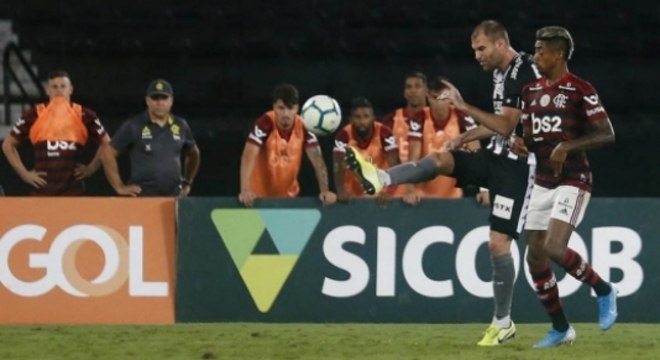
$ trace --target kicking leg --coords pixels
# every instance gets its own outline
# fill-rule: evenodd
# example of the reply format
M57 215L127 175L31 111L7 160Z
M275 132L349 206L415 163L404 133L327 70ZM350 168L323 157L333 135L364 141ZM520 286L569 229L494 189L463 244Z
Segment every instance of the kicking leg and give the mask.
M423 182L434 179L437 175L448 175L452 173L454 168L454 160L453 155L449 152L434 152L419 160L398 165L386 170L378 169L375 165L363 158L358 151L348 146L346 153L346 162L349 168L357 177L366 193L371 194L379 193L384 186L392 186L402 184L414 184Z
M389 177L390 183L387 185L412 184L417 184L431 180L440 175L452 175L454 168L454 158L451 152L433 152L418 161L404 163L393 167L385 171Z

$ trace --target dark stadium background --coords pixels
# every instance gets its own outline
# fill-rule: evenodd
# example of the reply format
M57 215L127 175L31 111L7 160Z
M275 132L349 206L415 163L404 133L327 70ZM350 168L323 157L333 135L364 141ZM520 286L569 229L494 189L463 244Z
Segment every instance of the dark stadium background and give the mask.
M95 109L112 135L124 118L142 111L145 85L156 76L172 81L175 91L174 112L189 120L202 152L202 167L193 189L194 196L237 196L240 158L246 134L257 117L270 107L270 92L275 84L286 81L298 86L302 100L317 93L329 94L343 104L355 96L365 96L374 103L379 117L402 104L402 84L404 73L415 70L447 76L456 84L468 101L489 108L490 74L482 72L472 57L469 38L473 26L490 17L506 25L516 50L533 51L534 31L544 25L563 25L571 31L577 44L573 60L568 64L571 71L595 84L613 121L617 136L616 145L589 153L595 174L595 196L660 196L659 123L660 106L655 87L660 77L657 57L660 53L660 3L653 1L466 1L462 0L374 1L256 1L252 0L198 1L26 1L4 0L0 2L0 18L12 20L22 48L29 50L42 78L50 69L68 69L75 87L74 100ZM25 194L26 190L2 157L0 164L0 181L11 196ZM311 166L306 162L301 175L302 196L318 193ZM107 195L112 193L101 170L89 182L89 194ZM322 138L323 151L330 169L332 138Z

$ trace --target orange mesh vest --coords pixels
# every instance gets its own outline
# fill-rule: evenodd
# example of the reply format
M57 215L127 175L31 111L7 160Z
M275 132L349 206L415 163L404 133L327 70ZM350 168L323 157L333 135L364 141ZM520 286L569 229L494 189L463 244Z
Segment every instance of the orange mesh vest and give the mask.
M434 151L440 150L445 142L460 135L460 128L457 115L455 110L451 107L449 118L443 130L436 131L432 118L426 118L424 125L421 158ZM437 176L434 180L417 185L417 189L422 191L424 197L453 198L458 198L462 197L462 190L456 187L456 181L454 178L445 176Z
M399 148L399 158L401 163L409 161L409 140L408 142L409 125L406 121L405 110L404 108L400 108L395 111L392 131L397 141ZM399 197L403 196L406 192L406 187L402 185L397 187L394 196ZM430 108L428 107L423 107L425 121L431 119Z
M42 103L36 106L37 114L37 118L30 130L30 140L32 144L44 141L70 141L81 145L86 143L88 138L88 132L82 120L82 106L78 104L72 103L63 97L59 96L52 98L47 105Z
M408 139L409 125L406 121L405 110L404 108L400 108L395 111L393 122L392 130L398 145L399 149L399 158L401 163L409 161L409 146ZM425 120L431 119L430 111L430 107L423 107L424 115Z
M369 160L378 167L382 169L388 168L389 166L384 149L380 140L382 124L374 122L374 131L371 139L367 147L363 149L358 146L358 141L354 138L353 133L352 125L348 124L345 128L349 136L348 145L358 150L364 158ZM357 196L367 196L353 174L348 170L346 170L344 176L344 188L347 192Z
M300 168L305 138L305 132L300 115L295 117L291 135L288 141L280 136L276 122L274 110L266 113L273 123L273 128L262 146L256 161L251 181L251 187L254 194L260 197L296 197L300 190L297 178Z

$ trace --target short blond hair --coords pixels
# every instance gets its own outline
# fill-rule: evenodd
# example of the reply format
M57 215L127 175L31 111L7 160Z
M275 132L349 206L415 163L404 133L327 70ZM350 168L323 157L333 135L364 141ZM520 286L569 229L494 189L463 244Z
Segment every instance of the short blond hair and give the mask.
M574 41L570 33L566 28L559 26L546 26L537 30L535 39L551 43L555 46L560 48L564 53L564 60L570 60L572 56L574 49Z

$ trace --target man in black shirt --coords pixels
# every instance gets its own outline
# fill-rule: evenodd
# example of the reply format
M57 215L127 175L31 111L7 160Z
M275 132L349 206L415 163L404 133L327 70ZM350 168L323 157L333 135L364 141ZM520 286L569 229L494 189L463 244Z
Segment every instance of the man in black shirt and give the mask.
M103 163L106 176L110 184L119 195L132 196L188 196L199 167L200 153L188 124L184 119L170 112L173 102L173 89L169 82L157 78L149 84L145 98L147 111L126 121L114 135L112 141L103 151ZM122 181L118 169L116 158L121 151L129 151L131 167L130 179L126 184ZM185 158L182 178L181 159L182 152Z

